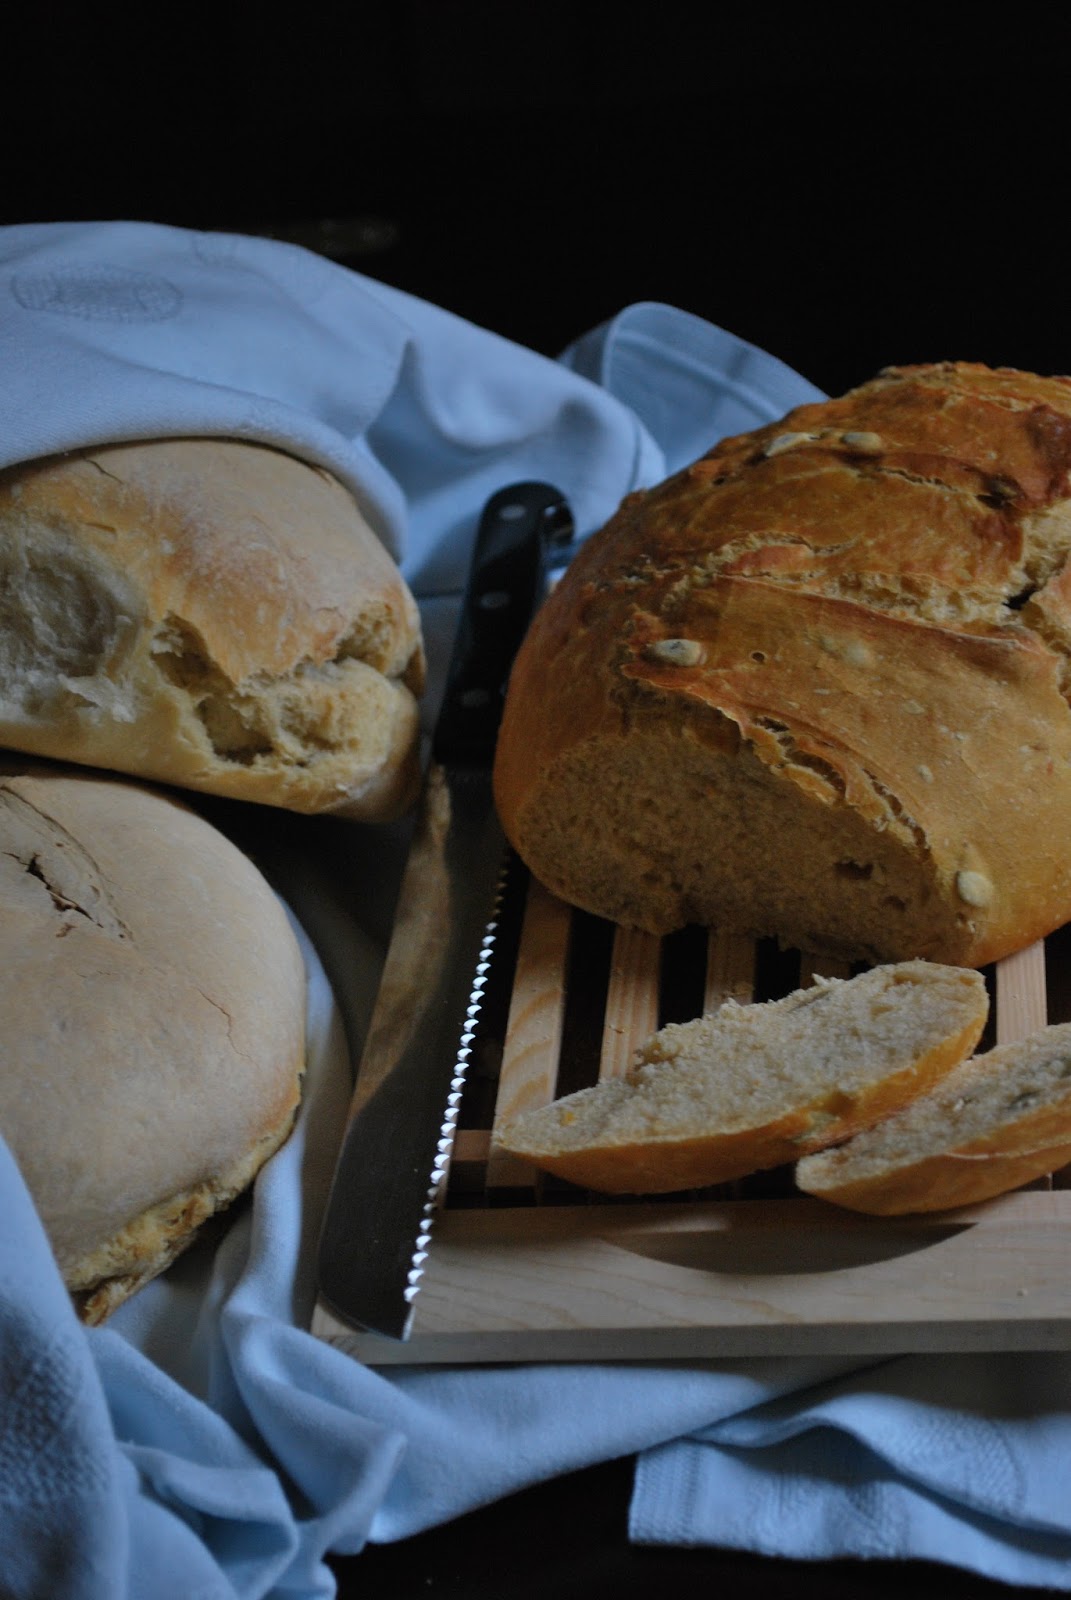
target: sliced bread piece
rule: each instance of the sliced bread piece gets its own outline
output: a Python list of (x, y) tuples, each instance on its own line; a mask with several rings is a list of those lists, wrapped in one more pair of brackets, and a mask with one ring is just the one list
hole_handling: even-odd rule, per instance
[(849, 1209), (884, 1215), (941, 1210), (984, 1201), (1071, 1163), (1071, 1025), (1062, 1023), (964, 1062), (933, 1089), (887, 1121), (835, 1148), (807, 1157), (796, 1167), (799, 1188)]
[(822, 979), (779, 1000), (749, 1006), (728, 1002), (712, 1015), (664, 1027), (649, 1040), (624, 1079), (608, 1080), (508, 1121), (496, 1136), (501, 1147), (575, 1183), (607, 1193), (662, 1193), (719, 1183), (782, 1164), (873, 1124), (929, 1088), (974, 1049), (988, 1016), (988, 996), (978, 971), (912, 961), (873, 968), (852, 979)]

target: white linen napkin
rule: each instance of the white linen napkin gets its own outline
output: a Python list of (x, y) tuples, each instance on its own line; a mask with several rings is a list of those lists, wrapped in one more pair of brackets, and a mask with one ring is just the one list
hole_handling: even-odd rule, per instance
[[(305, 1332), (314, 1294), (312, 1250), (350, 1089), (338, 1007), (309, 936), (297, 927), (310, 975), (308, 1085), (295, 1134), (265, 1167), (218, 1245), (198, 1245), (96, 1331), (78, 1326), (18, 1171), (0, 1145), (0, 1588), (15, 1596), (94, 1600), (331, 1595), (324, 1555), (403, 1537), (553, 1474), (640, 1450), (632, 1512), (634, 1539), (735, 1544), (787, 1554), (930, 1556), (1018, 1581), (1071, 1589), (1071, 1357), (920, 1357), (867, 1367), (840, 1359), (372, 1371)], [(553, 363), (435, 309), (286, 245), (137, 224), (38, 225), (0, 230), (0, 461), (115, 439), (187, 432), (233, 434), (280, 445), (331, 467), (352, 485), (417, 590), (430, 625), (459, 587), (478, 508), (492, 490), (520, 477), (548, 477), (568, 494), (586, 533), (631, 489), (683, 463), (720, 434), (753, 426), (820, 392), (767, 354), (669, 306), (631, 306)], [(382, 950), (369, 939), (350, 1003), (368, 1014)]]

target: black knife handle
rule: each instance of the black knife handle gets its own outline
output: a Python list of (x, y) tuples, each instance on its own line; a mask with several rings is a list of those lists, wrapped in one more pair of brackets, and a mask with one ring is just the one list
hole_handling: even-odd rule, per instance
[(432, 757), (442, 765), (489, 764), (493, 757), (507, 683), (513, 660), (542, 596), (547, 552), (570, 541), (574, 522), (564, 496), (550, 485), (538, 482), (522, 482), (498, 491), (487, 503), (480, 520), (441, 707), (432, 740)]

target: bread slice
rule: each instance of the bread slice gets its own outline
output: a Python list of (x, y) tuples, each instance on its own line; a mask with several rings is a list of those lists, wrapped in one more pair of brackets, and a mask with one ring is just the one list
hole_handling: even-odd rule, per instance
[(1071, 1163), (1071, 1024), (1061, 1024), (964, 1062), (931, 1091), (882, 1124), (833, 1149), (807, 1157), (796, 1167), (797, 1184), (805, 1191), (850, 1209), (882, 1215), (941, 1210), (984, 1201)]
[(501, 1147), (577, 1184), (608, 1193), (659, 1193), (710, 1185), (783, 1164), (874, 1123), (926, 1090), (974, 1049), (987, 1019), (988, 999), (983, 978), (975, 971), (913, 961), (868, 970), (852, 979), (822, 979), (779, 1000), (749, 1006), (728, 1002), (712, 1015), (663, 1028), (650, 1039), (624, 1079), (609, 1080), (508, 1121), (495, 1136)]

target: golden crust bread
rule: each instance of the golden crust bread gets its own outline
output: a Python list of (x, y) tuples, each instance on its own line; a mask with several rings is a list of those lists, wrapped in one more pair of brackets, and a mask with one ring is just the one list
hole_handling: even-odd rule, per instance
[(845, 1208), (881, 1216), (936, 1211), (983, 1202), (1053, 1172), (1071, 1162), (1071, 1023), (1049, 1026), (1026, 1039), (1000, 1046), (959, 1066), (936, 1087), (884, 1123), (828, 1151), (806, 1157), (795, 1170), (799, 1188)]
[(881, 1120), (933, 1086), (974, 1048), (984, 1028), (989, 1003), (981, 974), (917, 961), (875, 968), (850, 980), (823, 979), (780, 1000), (743, 1006), (729, 1001), (710, 1016), (664, 1027), (647, 1042), (624, 1079), (611, 1079), (510, 1119), (495, 1134), (500, 1147), (576, 1184), (607, 1193), (664, 1193), (722, 1183), (789, 1162)]
[(329, 473), (265, 446), (219, 439), (179, 439), (110, 446), (24, 464), (0, 473), (0, 741), (8, 747), (235, 798), (306, 812), (333, 811), (371, 822), (406, 810), (418, 779), (418, 695), (423, 685), (423, 655), (417, 606), (392, 560), (363, 519), (351, 495)]
[(726, 441), (655, 489), (630, 496), (573, 563), (535, 621), (512, 674), (496, 760), (496, 799), (509, 838), (536, 875), (560, 897), (610, 919), (661, 933), (689, 923), (728, 925), (792, 945), (874, 963), (915, 957), (977, 967), (1041, 937), (1071, 917), (1071, 479), (1071, 380), (950, 363), (890, 370), (840, 399), (799, 407), (780, 422)]
[(301, 953), (283, 908), (255, 866), (219, 832), (179, 802), (128, 781), (7, 760), (0, 769), (0, 1006), (4, 1021), (0, 1077), (0, 1128), (32, 1193), (64, 1277), (87, 1321), (96, 1321), (169, 1263), (205, 1219), (240, 1193), (293, 1126), (305, 1061), (305, 976)]

